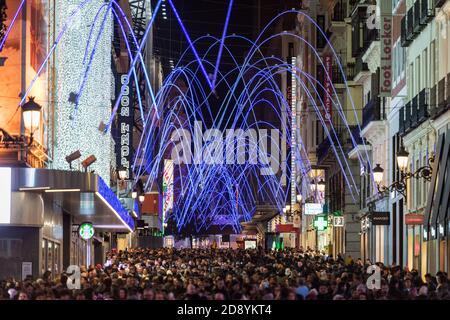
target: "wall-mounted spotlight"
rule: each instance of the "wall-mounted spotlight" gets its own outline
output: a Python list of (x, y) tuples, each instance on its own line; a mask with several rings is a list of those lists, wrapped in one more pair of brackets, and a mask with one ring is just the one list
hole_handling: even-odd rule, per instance
[(72, 169), (72, 162), (80, 158), (81, 156), (81, 154), (79, 150), (76, 151), (65, 157), (65, 158), (69, 165), (69, 168)]
[(83, 168), (84, 167), (86, 173), (88, 167), (94, 163), (97, 159), (94, 155), (90, 155), (89, 157), (85, 159), (82, 163)]

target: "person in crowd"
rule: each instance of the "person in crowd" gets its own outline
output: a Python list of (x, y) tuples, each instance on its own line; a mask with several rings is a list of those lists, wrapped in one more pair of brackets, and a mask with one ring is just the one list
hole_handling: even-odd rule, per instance
[(318, 251), (309, 249), (288, 249), (267, 251), (261, 248), (251, 249), (219, 249), (214, 247), (206, 249), (174, 249), (170, 248), (114, 250), (108, 253), (104, 265), (80, 266), (80, 288), (73, 290), (67, 286), (68, 277), (67, 273), (54, 275), (50, 272), (45, 272), (40, 279), (25, 278), (22, 282), (11, 279), (0, 280), (0, 300), (209, 300), (437, 300), (450, 300), (448, 274), (439, 271), (435, 276), (427, 274), (422, 278), (417, 270), (402, 269), (399, 265), (386, 266), (381, 263), (376, 263), (380, 271), (381, 281), (378, 288), (368, 284), (369, 275), (366, 271), (372, 262), (341, 255), (334, 257)]

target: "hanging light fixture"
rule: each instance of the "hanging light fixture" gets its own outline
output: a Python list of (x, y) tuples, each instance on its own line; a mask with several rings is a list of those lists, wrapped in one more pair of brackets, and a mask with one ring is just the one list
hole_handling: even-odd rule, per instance
[(409, 154), (405, 148), (404, 149), (403, 142), (400, 149), (397, 153), (397, 163), (400, 170), (400, 171), (405, 172), (407, 168), (409, 156)]
[(34, 97), (29, 97), (29, 100), (22, 107), (22, 116), (24, 127), (26, 131), (30, 132), (30, 136), (32, 137), (35, 132), (39, 129), (41, 117), (41, 111), (42, 107), (34, 101)]
[(374, 179), (377, 185), (380, 185), (383, 179), (383, 177), (384, 169), (379, 165), (381, 164), (377, 164), (375, 168), (373, 170)]

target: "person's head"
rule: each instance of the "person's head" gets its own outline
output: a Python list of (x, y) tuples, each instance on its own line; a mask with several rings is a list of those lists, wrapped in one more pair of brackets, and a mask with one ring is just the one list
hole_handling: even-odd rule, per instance
[(127, 292), (124, 288), (120, 288), (119, 291), (119, 298), (120, 300), (124, 300), (127, 299)]
[(21, 291), (20, 293), (19, 291), (18, 300), (29, 300), (29, 297), (27, 292), (23, 291)]
[(143, 299), (146, 300), (154, 300), (155, 295), (153, 289), (149, 288), (145, 288), (143, 292)]

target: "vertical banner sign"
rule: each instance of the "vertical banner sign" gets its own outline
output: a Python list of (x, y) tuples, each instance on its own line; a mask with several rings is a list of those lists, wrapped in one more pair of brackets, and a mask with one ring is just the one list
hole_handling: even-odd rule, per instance
[[(133, 152), (132, 151), (132, 144), (133, 120), (134, 114), (131, 93), (130, 83), (124, 88), (124, 93), (120, 101), (117, 119), (117, 135), (115, 140), (116, 146), (116, 162), (118, 167), (126, 168), (127, 172), (127, 179), (131, 179), (132, 172), (131, 171), (131, 164)], [(118, 74), (118, 82), (116, 79), (116, 98), (120, 95), (121, 86), (127, 81), (127, 74)]]
[(174, 187), (173, 183), (174, 179), (174, 165), (173, 160), (166, 159), (164, 160), (163, 183), (163, 204), (162, 221), (163, 225), (162, 230), (164, 233), (164, 226), (167, 210), (173, 209), (174, 195)]
[(380, 83), (380, 97), (391, 97), (392, 85), (392, 75), (393, 71), (392, 64), (392, 49), (393, 27), (393, 22), (391, 0), (384, 0), (380, 2), (381, 21), (380, 25), (381, 31), (381, 44)]
[(332, 101), (331, 97), (333, 96), (332, 71), (333, 73), (332, 62), (332, 58), (329, 54), (324, 57), (324, 64), (326, 72), (326, 74), (324, 71), (324, 83), (325, 93), (323, 101), (324, 103), (324, 108), (323, 117), (326, 124), (329, 125), (331, 124), (332, 114)]
[(296, 139), (297, 129), (297, 95), (296, 64), (296, 57), (291, 57), (291, 99), (290, 101), (292, 122), (291, 123), (291, 208), (294, 208), (296, 201), (296, 157), (297, 143)]

